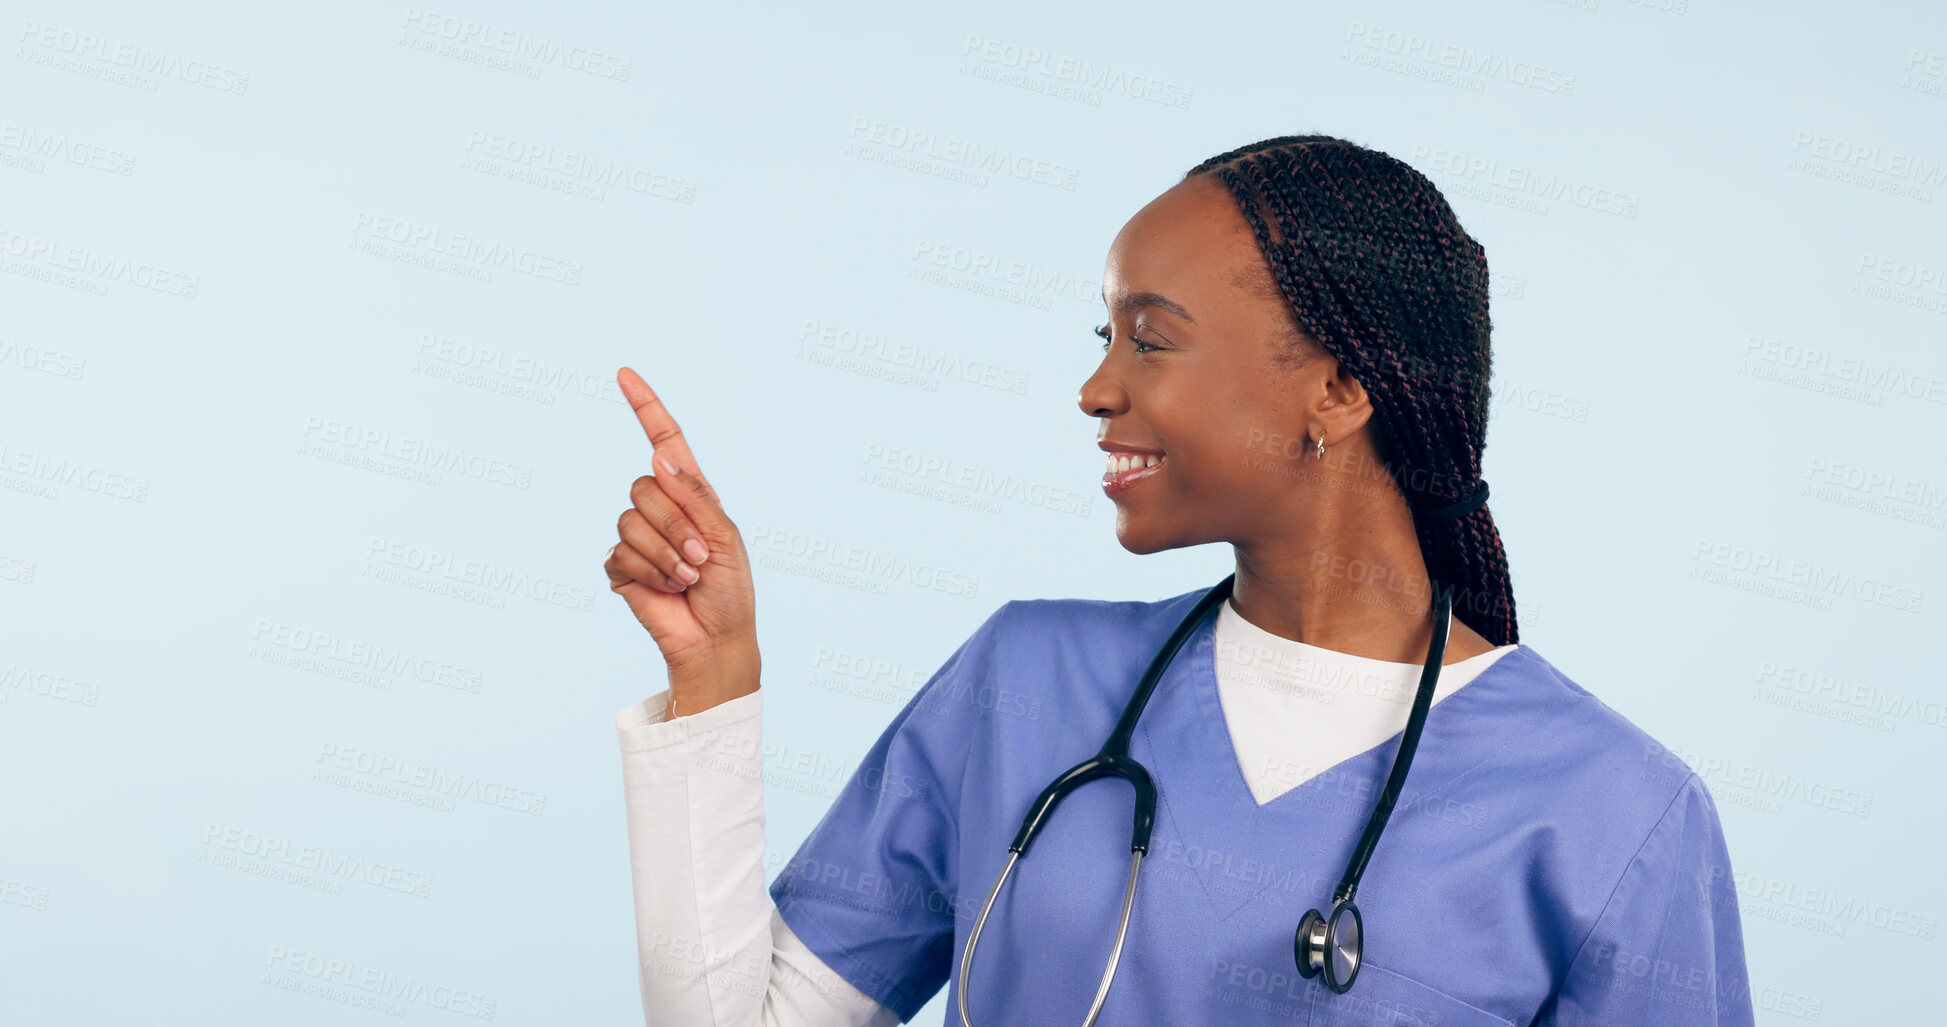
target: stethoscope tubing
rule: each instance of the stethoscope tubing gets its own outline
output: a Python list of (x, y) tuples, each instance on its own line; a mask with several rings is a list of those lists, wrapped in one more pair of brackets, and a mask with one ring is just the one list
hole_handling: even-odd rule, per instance
[(1060, 775), (1038, 795), (1009, 849), (1009, 856), (983, 904), (962, 955), (957, 1005), (962, 1027), (973, 1027), (969, 1010), (969, 990), (974, 953), (988, 915), (1010, 873), (1027, 851), (1060, 800), (1076, 787), (1102, 776), (1117, 776), (1129, 781), (1137, 794), (1131, 841), (1132, 860), (1114, 945), (1083, 1027), (1093, 1027), (1104, 1007), (1124, 948), (1142, 859), (1146, 853), (1154, 821), (1155, 789), (1148, 771), (1128, 753), (1133, 733), (1142, 711), (1169, 663), (1211, 610), (1231, 593), (1234, 572), (1208, 591), (1178, 625), (1152, 661), (1110, 735), (1096, 755)]
[(1334, 895), (1335, 902), (1351, 899), (1403, 788), (1427, 718), (1451, 629), (1452, 613), (1451, 588), (1436, 585), (1433, 631), (1427, 658), (1403, 734), (1385, 785)]

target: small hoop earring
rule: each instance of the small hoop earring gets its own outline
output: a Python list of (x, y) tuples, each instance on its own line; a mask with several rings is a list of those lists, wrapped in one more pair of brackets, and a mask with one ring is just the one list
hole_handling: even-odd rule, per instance
[(1324, 456), (1325, 446), (1325, 435), (1322, 429), (1316, 442), (1315, 451), (1315, 460), (1322, 460)]

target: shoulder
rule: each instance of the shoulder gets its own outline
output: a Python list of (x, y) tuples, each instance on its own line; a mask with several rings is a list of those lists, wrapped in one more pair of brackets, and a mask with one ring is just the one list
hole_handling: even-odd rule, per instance
[(1508, 666), (1493, 697), (1504, 716), (1496, 718), (1502, 758), (1514, 772), (1547, 783), (1559, 803), (1600, 812), (1589, 819), (1623, 835), (1646, 836), (1677, 805), (1699, 798), (1713, 820), (1716, 813), (1702, 780), (1670, 747), (1568, 675), (1525, 643), (1498, 661)]
[(1051, 642), (1104, 632), (1144, 634), (1159, 624), (1174, 625), (1208, 589), (1201, 588), (1151, 601), (1068, 598), (1038, 598), (1014, 599), (1002, 604), (989, 621), (1005, 621), (1010, 640)]
[(935, 690), (945, 696), (967, 691), (979, 697), (981, 685), (989, 685), (1010, 702), (1025, 709), (1061, 709), (1065, 723), (1073, 724), (1107, 702), (1119, 704), (1174, 628), (1207, 589), (1200, 589), (1152, 601), (1067, 598), (1030, 598), (1005, 601), (993, 611), (949, 662), (954, 681), (940, 682)]

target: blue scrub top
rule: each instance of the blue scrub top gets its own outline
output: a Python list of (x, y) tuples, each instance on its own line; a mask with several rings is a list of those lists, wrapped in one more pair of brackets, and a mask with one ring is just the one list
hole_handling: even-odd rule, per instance
[[(1260, 807), (1247, 790), (1218, 700), (1213, 617), (1207, 617), (1163, 675), (1130, 746), (1159, 789), (1157, 822), (1139, 880), (1125, 949), (1101, 1024), (1376, 1024), (1442, 1027), (1506, 1025), (1746, 1025), (1754, 1023), (1734, 887), (1717, 811), (1701, 779), (1654, 740), (1522, 644), (1432, 709), (1400, 800), (1370, 861), (1357, 897), (1366, 930), (1365, 964), (1344, 996), (1295, 973), (1292, 934), (1307, 908), (1325, 910), (1383, 784), (1401, 736), (1352, 757)], [(945, 985), (954, 1025), (961, 950), (1029, 805), (1052, 778), (1097, 751), (1157, 650), (1204, 589), (1160, 601), (1018, 600), (1001, 605), (929, 680), (875, 742), (838, 798), (770, 888), (783, 920), (840, 976), (908, 1021)], [(1132, 789), (1116, 778), (1084, 784), (1061, 803), (997, 899), (977, 947), (969, 1009), (977, 1026), (1081, 1023), (1113, 945), (1130, 859)]]

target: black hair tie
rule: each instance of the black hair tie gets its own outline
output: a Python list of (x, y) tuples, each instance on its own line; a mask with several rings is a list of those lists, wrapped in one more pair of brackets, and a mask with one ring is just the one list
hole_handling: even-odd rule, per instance
[(1472, 494), (1454, 503), (1420, 514), (1419, 519), (1424, 523), (1431, 524), (1459, 518), (1479, 508), (1486, 503), (1489, 493), (1488, 485), (1483, 479)]

